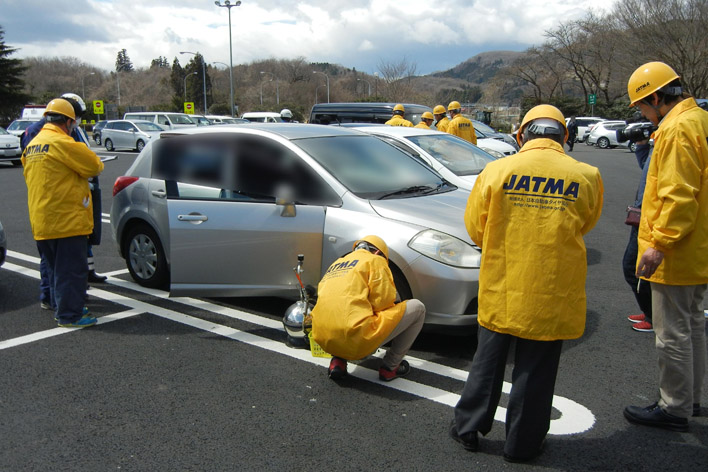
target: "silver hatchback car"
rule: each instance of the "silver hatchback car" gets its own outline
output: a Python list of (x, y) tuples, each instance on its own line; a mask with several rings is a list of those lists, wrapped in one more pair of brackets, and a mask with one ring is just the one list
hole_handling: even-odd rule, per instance
[(354, 241), (368, 234), (377, 234), (387, 242), (390, 252), (390, 266), (401, 298), (419, 298), (427, 307), (426, 323), (431, 327), (458, 329), (476, 324), (480, 251), (466, 233), (463, 218), (468, 192), (459, 190), (430, 168), (399, 149), (371, 135), (339, 127), (298, 124), (253, 124), (246, 126), (224, 126), (171, 130), (148, 144), (125, 175), (118, 178), (114, 184), (111, 217), (112, 232), (133, 279), (147, 287), (168, 287), (173, 296), (279, 296), (297, 299), (299, 289), (292, 272), (299, 253), (305, 255), (304, 283), (315, 287), (333, 260), (351, 251)]
[(112, 121), (108, 121), (105, 126), (101, 131), (101, 138), (105, 147), (109, 152), (115, 149), (126, 148), (141, 151), (150, 140), (160, 136), (158, 135), (166, 129), (158, 125), (149, 121), (139, 120), (116, 120)]

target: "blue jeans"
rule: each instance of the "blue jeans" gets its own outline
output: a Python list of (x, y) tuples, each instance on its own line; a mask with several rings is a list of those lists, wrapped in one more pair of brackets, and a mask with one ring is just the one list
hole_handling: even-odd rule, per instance
[(85, 235), (63, 238), (37, 241), (37, 246), (41, 256), (46, 264), (47, 279), (50, 292), (50, 299), (55, 302), (55, 316), (60, 323), (69, 323), (77, 321), (82, 318), (87, 284), (87, 238)]
[(649, 281), (641, 280), (639, 291), (637, 291), (637, 286), (639, 280), (636, 276), (636, 269), (638, 253), (638, 244), (637, 240), (638, 234), (638, 228), (631, 226), (630, 237), (623, 257), (622, 264), (625, 279), (631, 288), (633, 294), (640, 308), (645, 315), (648, 322), (652, 323), (652, 304), (651, 285)]

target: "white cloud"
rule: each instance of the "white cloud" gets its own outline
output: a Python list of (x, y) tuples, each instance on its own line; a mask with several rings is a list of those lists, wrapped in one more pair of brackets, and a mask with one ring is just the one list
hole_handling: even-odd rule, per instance
[[(404, 54), (415, 61), (430, 55), (427, 65), (419, 67), (420, 72), (439, 70), (463, 61), (486, 47), (497, 49), (501, 44), (520, 49), (543, 42), (543, 32), (559, 25), (560, 21), (582, 17), (587, 9), (562, 0), (450, 0), (441, 3), (422, 0), (395, 2), (384, 0), (301, 0), (294, 6), (291, 0), (243, 0), (242, 6), (231, 9), (234, 63), (245, 63), (260, 59), (304, 57), (313, 62), (333, 62), (372, 72), (380, 59)], [(209, 61), (228, 62), (228, 15), (225, 8), (218, 8), (210, 1), (199, 2), (184, 0), (55, 0), (49, 9), (40, 0), (4, 0), (4, 20), (0, 20), (7, 45), (20, 48), (19, 56), (75, 56), (88, 63), (107, 69), (113, 68), (117, 52), (124, 47), (136, 67), (147, 67), (154, 58), (165, 56), (170, 61), (177, 56), (183, 64), (190, 59), (179, 55), (180, 50), (199, 51)], [(594, 0), (595, 9), (609, 9), (618, 0)], [(439, 57), (439, 65), (434, 62), (435, 51), (449, 46), (452, 57)], [(66, 28), (60, 29), (66, 39), (56, 41), (57, 24)], [(23, 29), (22, 24), (33, 25), (32, 35)]]

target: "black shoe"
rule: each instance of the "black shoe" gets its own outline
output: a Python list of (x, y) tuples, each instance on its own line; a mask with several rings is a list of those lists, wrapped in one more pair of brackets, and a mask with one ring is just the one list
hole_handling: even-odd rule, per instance
[(505, 453), (503, 455), (504, 461), (512, 463), (525, 463), (530, 462), (538, 458), (542, 453), (544, 449), (545, 445), (545, 439), (544, 439), (536, 452), (531, 455), (526, 457), (516, 456)]
[(695, 417), (699, 417), (701, 412), (701, 408), (699, 403), (694, 403), (693, 405), (693, 409), (692, 416)]
[(92, 270), (88, 272), (88, 282), (91, 283), (104, 283), (107, 279), (107, 277), (96, 273), (95, 270)]
[(631, 423), (677, 431), (682, 432), (688, 431), (688, 422), (687, 418), (683, 418), (667, 413), (656, 403), (644, 408), (634, 406), (629, 406), (625, 408), (624, 413), (625, 418)]
[(339, 380), (343, 378), (347, 375), (347, 361), (343, 359), (336, 357), (332, 357), (328, 371), (328, 377), (333, 380)]
[(449, 434), (452, 439), (459, 443), (463, 446), (465, 450), (475, 452), (478, 450), (478, 436), (476, 431), (459, 435), (457, 431), (455, 420), (453, 419), (450, 424), (449, 430)]

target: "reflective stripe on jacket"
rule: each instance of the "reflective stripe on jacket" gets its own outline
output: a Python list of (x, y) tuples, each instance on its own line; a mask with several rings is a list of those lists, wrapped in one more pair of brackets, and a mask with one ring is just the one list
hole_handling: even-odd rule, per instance
[(460, 114), (458, 114), (448, 123), (447, 132), (454, 135), (462, 138), (476, 145), (477, 143), (477, 139), (475, 131), (471, 121)]
[(407, 120), (399, 115), (394, 115), (391, 119), (384, 123), (387, 125), (394, 126), (414, 127), (413, 126), (413, 124), (408, 120)]
[(653, 135), (654, 149), (649, 166), (643, 200), (638, 240), (638, 260), (648, 247), (662, 251), (665, 256), (655, 273), (648, 280), (668, 285), (695, 285), (708, 283), (708, 112), (699, 108), (692, 97), (681, 101), (666, 115)]
[(312, 337), (325, 351), (335, 356), (350, 360), (361, 359), (372, 353), (383, 343), (400, 321), (405, 310), (406, 302), (395, 304), (396, 292), (392, 274), (384, 257), (360, 249), (336, 260), (329, 268), (318, 286), (318, 300), (312, 313), (313, 321)]
[(603, 183), (598, 169), (577, 161), (565, 154), (561, 145), (550, 139), (540, 138), (527, 142), (516, 155), (490, 162), (479, 176), (469, 196), (464, 219), (467, 230), (474, 242), (482, 248), (482, 258), (480, 271), (478, 321), (480, 325), (493, 331), (533, 340), (577, 339), (584, 333), (586, 309), (585, 282), (587, 269), (586, 250), (583, 237), (599, 220), (603, 202)]
[(88, 178), (99, 174), (105, 168), (98, 156), (84, 144), (75, 141), (54, 124), (47, 123), (25, 149), (21, 158), (24, 168), (24, 174), (28, 190), (28, 208), (34, 240), (56, 239), (91, 234), (93, 226), (92, 205), (89, 188)]

